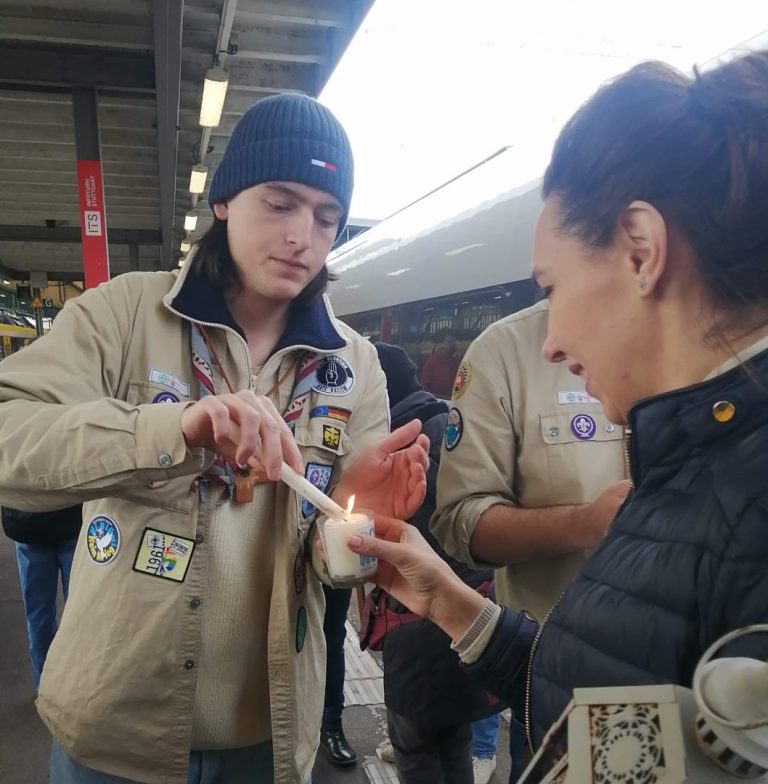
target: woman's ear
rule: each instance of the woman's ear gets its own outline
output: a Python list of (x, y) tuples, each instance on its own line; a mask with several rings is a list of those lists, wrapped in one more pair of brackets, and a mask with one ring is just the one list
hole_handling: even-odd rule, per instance
[(654, 206), (647, 202), (634, 201), (621, 214), (619, 218), (619, 231), (636, 279), (638, 292), (644, 297), (651, 296), (657, 287), (666, 267), (667, 257), (667, 228), (664, 218)]
[(213, 206), (213, 211), (216, 217), (222, 220), (226, 220), (228, 216), (228, 208), (226, 203), (215, 203)]

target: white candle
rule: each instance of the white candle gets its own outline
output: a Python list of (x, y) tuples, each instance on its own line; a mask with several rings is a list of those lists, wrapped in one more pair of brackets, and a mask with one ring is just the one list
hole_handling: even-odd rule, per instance
[(341, 517), (330, 518), (320, 521), (329, 576), (333, 582), (361, 582), (376, 570), (377, 558), (352, 552), (347, 545), (348, 538), (353, 535), (374, 536), (374, 525), (370, 515), (360, 510)]

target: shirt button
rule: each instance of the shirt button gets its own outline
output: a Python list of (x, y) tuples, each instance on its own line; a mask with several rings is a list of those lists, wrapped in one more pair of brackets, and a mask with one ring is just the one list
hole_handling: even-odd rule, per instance
[(165, 453), (161, 453), (158, 458), (158, 462), (161, 467), (166, 468), (170, 467), (173, 463), (173, 459), (169, 454)]
[(199, 598), (195, 597), (190, 602), (190, 607), (194, 609), (196, 609), (201, 605), (201, 601)]
[(200, 544), (204, 542), (204, 536), (201, 534), (197, 534), (195, 538), (195, 543)]
[(186, 670), (190, 670), (194, 668), (195, 664), (194, 660), (189, 659), (184, 662), (184, 667)]
[(605, 431), (609, 433), (613, 433), (616, 429), (614, 424), (610, 423), (609, 423), (605, 425)]
[(554, 438), (554, 437), (558, 437), (560, 433), (560, 431), (559, 427), (551, 427), (549, 430), (549, 435)]

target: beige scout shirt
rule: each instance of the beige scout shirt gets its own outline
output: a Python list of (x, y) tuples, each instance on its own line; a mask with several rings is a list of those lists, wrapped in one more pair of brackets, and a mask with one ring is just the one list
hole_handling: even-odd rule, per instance
[[(63, 619), (46, 661), (37, 705), (44, 722), (68, 754), (88, 767), (147, 784), (186, 784), (201, 647), (203, 607), (208, 600), (210, 543), (215, 493), (203, 504), (191, 484), (207, 462), (200, 450), (188, 450), (179, 424), (184, 408), (199, 395), (190, 350), (190, 321), (168, 307), (186, 274), (169, 273), (129, 273), (68, 302), (49, 335), (0, 363), (0, 505), (41, 511), (87, 501)], [(297, 593), (294, 569), (297, 554), (303, 550), (310, 522), (297, 495), (281, 483), (258, 485), (251, 506), (254, 524), (274, 526), (273, 548), (261, 554), (273, 571), (268, 616), (253, 621), (265, 636), (276, 784), (303, 784), (310, 775), (318, 743), (325, 674), (324, 603), (320, 582), (311, 571), (305, 588)], [(337, 355), (355, 372), (355, 385), (341, 396), (313, 390), (294, 431), (304, 461), (340, 470), (359, 447), (386, 434), (385, 380), (372, 345), (334, 318), (326, 301), (328, 319), (347, 347), (325, 353)], [(212, 326), (209, 331), (229, 377), (237, 389), (249, 388), (251, 380), (246, 342), (231, 329)], [(160, 532), (182, 564), (194, 544), (183, 582), (147, 574), (144, 544)], [(301, 345), (274, 354), (265, 365), (278, 365), (283, 377)], [(347, 422), (322, 416), (323, 406), (336, 406), (351, 412)], [(344, 431), (333, 450), (323, 444), (326, 425)], [(115, 525), (99, 536), (88, 530), (107, 518)], [(171, 392), (180, 402), (165, 402)], [(171, 575), (181, 576), (181, 564)], [(284, 383), (293, 385), (293, 372)]]
[[(585, 503), (593, 500), (607, 485), (624, 478), (623, 430), (607, 420), (599, 403), (585, 394), (583, 381), (569, 372), (565, 363), (547, 363), (540, 354), (547, 333), (547, 303), (543, 302), (496, 322), (471, 344), (464, 358), (470, 371), (461, 390), (454, 394), (452, 406), (460, 411), (462, 422), (460, 439), (450, 452), (443, 446), (437, 486), (437, 509), (431, 523), (432, 531), (450, 554), (469, 565), (479, 565), (470, 554), (470, 541), (476, 524), (486, 509), (498, 504), (531, 508)], [(500, 604), (528, 610), (541, 620), (583, 564), (588, 553), (578, 552), (508, 565), (497, 574), (496, 589)]]

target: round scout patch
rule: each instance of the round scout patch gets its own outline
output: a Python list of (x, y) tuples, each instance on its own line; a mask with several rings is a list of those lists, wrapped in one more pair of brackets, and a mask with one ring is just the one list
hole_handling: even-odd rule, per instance
[(444, 439), (446, 451), (452, 451), (459, 443), (461, 439), (463, 431), (463, 420), (460, 412), (457, 408), (453, 408), (449, 411)]
[(96, 564), (103, 565), (112, 561), (117, 554), (120, 546), (120, 533), (116, 522), (107, 516), (99, 515), (89, 523), (87, 531), (86, 542), (89, 555)]
[(578, 414), (572, 418), (570, 425), (572, 433), (580, 440), (589, 440), (593, 438), (597, 429), (595, 420), (590, 416), (586, 414)]
[(297, 654), (301, 652), (304, 646), (307, 632), (307, 617), (305, 608), (301, 606), (298, 611), (296, 625), (296, 632), (295, 645)]
[(344, 395), (351, 391), (355, 382), (354, 374), (348, 363), (336, 354), (322, 358), (316, 372), (316, 381), (312, 388), (317, 391), (330, 395)]
[(179, 402), (179, 398), (174, 394), (170, 392), (159, 392), (153, 399), (152, 403), (174, 403)]
[(471, 379), (471, 363), (467, 360), (463, 360), (459, 366), (452, 390), (452, 399), (455, 400), (461, 397), (465, 391)]

